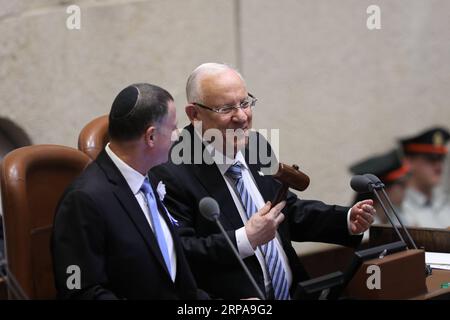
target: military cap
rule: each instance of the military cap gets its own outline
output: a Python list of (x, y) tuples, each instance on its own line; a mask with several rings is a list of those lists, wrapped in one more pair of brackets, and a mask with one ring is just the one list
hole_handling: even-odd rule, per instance
[(445, 156), (448, 151), (447, 147), (445, 146), (447, 142), (450, 138), (450, 134), (447, 129), (436, 127), (427, 130), (417, 135), (412, 137), (406, 138), (400, 140), (403, 150), (406, 155), (420, 154), (431, 155), (438, 155)]
[(350, 170), (353, 174), (358, 175), (369, 173), (373, 174), (379, 177), (381, 181), (387, 185), (397, 182), (407, 177), (410, 171), (410, 167), (403, 159), (403, 155), (401, 151), (397, 149), (395, 149), (386, 153), (373, 156), (365, 159), (351, 166)]

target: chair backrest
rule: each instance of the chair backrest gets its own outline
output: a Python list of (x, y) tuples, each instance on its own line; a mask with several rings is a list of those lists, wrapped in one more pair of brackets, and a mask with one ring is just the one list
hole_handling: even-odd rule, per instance
[(72, 148), (54, 145), (34, 145), (17, 149), (9, 153), (3, 160), (0, 170), (2, 202), (5, 225), (4, 225), (7, 262), (11, 271), (29, 298), (34, 299), (50, 299), (55, 298), (56, 294), (50, 248), (50, 240), (55, 211), (58, 202), (67, 186), (77, 177), (91, 160), (84, 153)]
[(94, 160), (106, 145), (109, 141), (108, 126), (109, 122), (108, 115), (103, 115), (89, 122), (81, 131), (78, 138), (78, 149), (87, 155), (93, 160)]

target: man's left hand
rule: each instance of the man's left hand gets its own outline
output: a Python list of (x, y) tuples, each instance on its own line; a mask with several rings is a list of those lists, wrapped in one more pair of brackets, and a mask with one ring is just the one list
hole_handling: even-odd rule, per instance
[(359, 234), (367, 230), (374, 221), (374, 216), (376, 212), (373, 206), (373, 200), (364, 200), (357, 203), (351, 208), (350, 217), (350, 227), (353, 234)]

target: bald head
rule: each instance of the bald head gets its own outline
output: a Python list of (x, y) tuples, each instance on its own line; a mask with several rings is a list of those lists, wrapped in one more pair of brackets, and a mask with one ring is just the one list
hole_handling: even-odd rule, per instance
[(186, 90), (187, 99), (188, 103), (196, 102), (201, 103), (205, 103), (205, 95), (215, 95), (217, 91), (221, 90), (224, 78), (236, 77), (245, 88), (245, 81), (239, 72), (235, 69), (225, 64), (215, 63), (204, 63), (197, 67), (190, 75), (187, 81)]

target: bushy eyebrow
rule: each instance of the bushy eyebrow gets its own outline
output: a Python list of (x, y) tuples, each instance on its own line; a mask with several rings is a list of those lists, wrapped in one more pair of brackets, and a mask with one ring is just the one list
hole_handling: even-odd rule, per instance
[[(234, 107), (235, 104), (226, 104), (224, 105), (222, 106), (224, 107)], [(247, 99), (248, 97), (248, 95), (246, 96), (242, 99), (239, 101), (241, 103)]]

